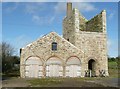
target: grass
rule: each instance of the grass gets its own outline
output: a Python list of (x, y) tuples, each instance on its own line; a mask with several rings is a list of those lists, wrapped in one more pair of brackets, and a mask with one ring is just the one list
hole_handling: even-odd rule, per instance
[(118, 63), (115, 61), (109, 61), (108, 64), (109, 69), (118, 69)]
[(35, 85), (42, 86), (47, 86), (52, 85), (61, 84), (63, 82), (63, 78), (58, 78), (60, 79), (56, 78), (43, 78), (39, 79), (35, 78), (37, 79), (31, 79), (27, 81), (33, 86), (37, 86)]
[(115, 61), (109, 61), (108, 64), (108, 68), (110, 77), (114, 77), (117, 78), (118, 76), (118, 63)]

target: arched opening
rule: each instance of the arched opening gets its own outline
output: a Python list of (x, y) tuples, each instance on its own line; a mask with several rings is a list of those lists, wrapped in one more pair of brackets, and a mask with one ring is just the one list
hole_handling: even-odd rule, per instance
[(93, 77), (91, 76), (95, 76), (95, 69), (96, 63), (94, 59), (90, 59), (88, 62), (88, 72), (89, 72), (88, 76)]
[(66, 65), (66, 76), (69, 77), (80, 77), (81, 75), (81, 64), (80, 60), (76, 57), (71, 57), (67, 60)]
[(49, 77), (62, 77), (63, 75), (63, 70), (62, 63), (60, 59), (56, 57), (52, 57), (48, 59), (46, 63), (46, 76)]
[(43, 71), (42, 73), (43, 69), (42, 62), (38, 57), (29, 57), (25, 62), (25, 77), (34, 78), (38, 78), (43, 76)]
[(88, 69), (90, 70), (94, 70), (95, 64), (95, 60), (91, 59), (88, 61)]

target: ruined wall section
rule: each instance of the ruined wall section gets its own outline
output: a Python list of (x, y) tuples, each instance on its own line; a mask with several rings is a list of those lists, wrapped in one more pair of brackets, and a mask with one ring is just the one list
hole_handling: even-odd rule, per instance
[(90, 20), (86, 22), (86, 31), (95, 32), (106, 32), (105, 27), (106, 29), (106, 11), (104, 10), (99, 14), (95, 16), (95, 17)]
[[(96, 66), (96, 74), (99, 75), (99, 70), (104, 70), (106, 71), (106, 75), (110, 75), (108, 73), (108, 69), (107, 52), (107, 42), (106, 25), (106, 12), (104, 9), (102, 12), (89, 21), (88, 21), (83, 17), (80, 18), (82, 19), (79, 19), (79, 23), (76, 23), (75, 25), (75, 29), (74, 27), (75, 31), (77, 29), (77, 25), (79, 24), (79, 28), (80, 30), (75, 33), (76, 37), (75, 42), (75, 46), (77, 47), (84, 52), (84, 61), (83, 65), (84, 65), (83, 71), (88, 70), (88, 62), (90, 59), (94, 59), (96, 62), (98, 66)], [(76, 15), (75, 19), (79, 18), (77, 16)], [(77, 11), (76, 13), (78, 13)], [(83, 24), (83, 28), (82, 26)], [(86, 29), (85, 27), (86, 25)]]
[(80, 12), (79, 19), (80, 23), (79, 24), (79, 30), (84, 31), (86, 30), (86, 22), (88, 21)]
[(84, 52), (84, 61), (82, 65), (83, 65), (83, 69), (82, 72), (83, 70), (82, 74), (85, 70), (88, 70), (88, 62), (90, 59), (94, 59), (95, 60), (97, 64), (96, 69), (96, 74), (99, 75), (99, 70), (104, 70), (106, 71), (106, 75), (110, 75), (108, 73), (108, 69), (107, 52), (107, 43), (106, 26), (106, 11), (104, 10), (99, 14), (90, 20), (88, 21), (80, 14), (78, 9), (73, 9), (72, 13), (70, 18), (66, 17), (67, 18), (66, 22), (63, 22), (64, 26), (63, 24), (63, 37), (66, 39), (70, 38), (69, 39), (69, 41), (77, 47)]

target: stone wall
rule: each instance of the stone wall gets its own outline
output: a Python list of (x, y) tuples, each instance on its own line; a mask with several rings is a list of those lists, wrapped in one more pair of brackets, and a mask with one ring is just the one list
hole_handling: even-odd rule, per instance
[[(94, 32), (93, 33), (89, 32), (80, 32), (78, 38), (77, 42), (76, 40), (76, 44), (79, 44), (75, 46), (77, 47), (84, 52), (84, 60), (86, 65), (87, 65), (89, 60), (92, 59), (94, 59), (95, 60), (97, 64), (95, 65), (97, 65), (96, 68), (97, 75), (99, 75), (99, 70), (105, 70), (107, 75), (108, 75), (108, 64), (107, 60), (108, 62), (107, 57), (107, 40), (106, 33), (102, 33)], [(85, 66), (84, 69), (88, 70), (88, 66)]]
[(103, 31), (102, 26), (103, 26), (102, 23), (102, 12), (90, 20), (86, 22), (86, 31), (95, 32), (102, 32)]
[[(63, 37), (67, 40), (71, 42), (73, 45), (75, 43), (74, 38), (75, 38), (74, 35), (75, 37), (74, 32), (74, 25), (73, 16), (71, 15), (72, 16), (68, 18), (67, 16), (63, 21)], [(68, 31), (68, 29), (69, 29), (69, 30)], [(69, 35), (68, 36), (68, 34), (69, 34)]]
[(63, 37), (71, 43), (75, 45), (76, 41), (75, 39), (77, 38), (77, 35), (76, 35), (79, 31), (79, 20), (80, 22), (79, 18), (80, 14), (79, 15), (79, 10), (75, 9), (73, 9), (72, 12), (71, 16), (67, 17), (64, 18), (63, 23)]
[[(21, 60), (20, 63), (21, 61), (20, 65), (21, 63), (20, 69), (21, 73), (21, 77), (25, 77), (25, 61), (30, 57), (39, 57), (43, 63), (43, 66), (45, 66), (47, 60), (51, 57), (57, 57), (62, 60), (62, 61), (64, 65), (62, 66), (65, 66), (66, 62), (67, 59), (74, 56), (74, 57), (78, 57), (81, 61), (81, 65), (83, 62), (83, 52), (76, 47), (74, 45), (67, 41), (63, 38), (58, 35), (54, 32), (51, 32), (51, 33), (45, 36), (44, 36), (36, 41), (35, 41), (24, 48), (22, 48), (20, 60)], [(51, 50), (51, 46), (52, 42), (57, 42), (58, 48), (57, 46), (57, 51), (53, 51)], [(84, 76), (84, 72), (83, 75), (81, 76)]]
[[(63, 21), (63, 37), (66, 39), (70, 38), (69, 39), (69, 41), (78, 48), (84, 52), (84, 63), (82, 64), (83, 66), (84, 71), (87, 70), (88, 70), (88, 62), (90, 59), (94, 59), (96, 62), (96, 72), (98, 76), (99, 74), (99, 70), (104, 70), (106, 71), (106, 75), (110, 75), (108, 73), (108, 69), (107, 52), (107, 43), (106, 26), (106, 11), (104, 10), (99, 14), (95, 16), (95, 17), (88, 21), (80, 14), (78, 9), (73, 9), (73, 11), (71, 17), (72, 18), (67, 18), (67, 17), (63, 20), (66, 20), (65, 22)], [(68, 23), (73, 23), (71, 24)]]
[[(67, 31), (69, 34), (71, 30), (72, 31), (71, 33), (77, 29), (72, 27), (77, 26), (78, 23), (79, 25), (80, 26), (76, 28), (79, 28), (80, 31), (97, 32), (106, 32), (105, 29), (106, 31), (105, 27), (106, 29), (106, 11), (104, 10), (99, 14), (94, 17), (90, 20), (87, 20), (81, 13), (80, 14), (78, 10), (74, 8), (72, 11), (71, 16), (67, 17), (63, 20), (63, 32), (64, 30), (63, 34), (67, 33), (64, 31)], [(75, 24), (75, 19), (79, 19), (80, 20), (76, 23)], [(70, 30), (65, 30), (69, 28)], [(65, 36), (66, 38), (66, 35)]]
[[(88, 70), (88, 63), (90, 59), (96, 60), (95, 61), (95, 71), (97, 76), (99, 76), (100, 73), (99, 70), (105, 70), (108, 77), (108, 70), (107, 51), (107, 44), (106, 25), (106, 11), (104, 10), (99, 14), (90, 20), (88, 21), (80, 14), (78, 9), (73, 9), (71, 14), (69, 14), (69, 16), (64, 18), (63, 23), (63, 38), (58, 35), (54, 32), (49, 33), (49, 34), (44, 36), (36, 41), (35, 41), (28, 45), (24, 48), (21, 49), (21, 58), (20, 69), (21, 77), (25, 77), (25, 61), (30, 57), (39, 57), (40, 59), (43, 63), (43, 67), (45, 70), (46, 62), (50, 57), (57, 57), (62, 60), (63, 64), (62, 66), (65, 66), (67, 59), (71, 57), (76, 57), (80, 59), (81, 61), (81, 76), (85, 76), (85, 71)], [(57, 51), (52, 51), (51, 49), (52, 45), (51, 47), (52, 42), (56, 42), (58, 47), (57, 46)], [(45, 73), (44, 71), (44, 75), (45, 77)]]
[(80, 23), (79, 24), (79, 28), (80, 26), (79, 30), (84, 31), (86, 30), (86, 22), (88, 21), (80, 12), (79, 19)]

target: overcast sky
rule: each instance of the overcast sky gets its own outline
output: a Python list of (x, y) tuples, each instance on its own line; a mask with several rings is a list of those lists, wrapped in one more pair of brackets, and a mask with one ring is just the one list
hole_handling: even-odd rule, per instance
[[(33, 41), (34, 41), (44, 35), (50, 33), (48, 32), (54, 31), (58, 33), (58, 34), (62, 36), (62, 21), (66, 14), (66, 3), (64, 2), (41, 2), (37, 3), (29, 2), (12, 2), (6, 3), (8, 2), (2, 4), (2, 24), (3, 34), (2, 32), (3, 41), (7, 41), (8, 42), (15, 47), (17, 51), (16, 54), (19, 55), (19, 49), (23, 47)], [(90, 3), (86, 2), (82, 3), (83, 2), (76, 2), (78, 3), (73, 3), (73, 7), (78, 8), (83, 15), (89, 20), (90, 19), (101, 12), (104, 8), (107, 12), (107, 25), (108, 49), (108, 55), (112, 57), (116, 57), (118, 54), (118, 3), (116, 2), (112, 3), (114, 2), (100, 2)]]

